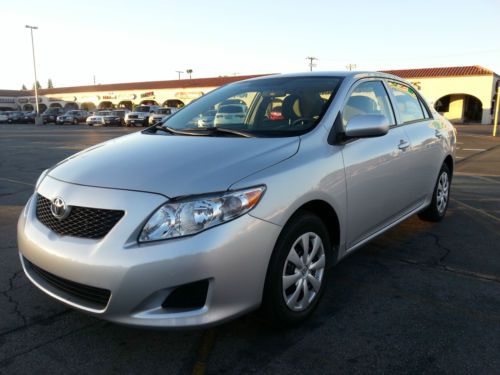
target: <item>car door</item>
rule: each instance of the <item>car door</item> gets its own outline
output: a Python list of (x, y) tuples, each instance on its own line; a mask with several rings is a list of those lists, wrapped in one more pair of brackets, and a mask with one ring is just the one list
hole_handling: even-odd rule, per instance
[(408, 85), (401, 82), (391, 80), (387, 80), (389, 91), (397, 113), (398, 121), (403, 127), (410, 141), (411, 164), (407, 178), (410, 182), (409, 186), (411, 197), (416, 205), (424, 203), (426, 196), (432, 193), (444, 156), (442, 153), (443, 147), (439, 147), (444, 140), (440, 129), (441, 125), (439, 121), (434, 119), (427, 105), (414, 89)]
[(407, 195), (408, 183), (405, 177), (410, 163), (407, 153), (410, 145), (409, 140), (403, 128), (396, 125), (394, 112), (386, 88), (382, 80), (370, 79), (356, 82), (345, 102), (341, 115), (344, 128), (348, 123), (349, 119), (357, 115), (372, 114), (383, 114), (388, 120), (391, 126), (389, 131), (386, 135), (379, 137), (352, 139), (345, 144), (342, 151), (345, 165), (347, 196), (347, 249), (351, 248), (397, 219), (410, 209)]

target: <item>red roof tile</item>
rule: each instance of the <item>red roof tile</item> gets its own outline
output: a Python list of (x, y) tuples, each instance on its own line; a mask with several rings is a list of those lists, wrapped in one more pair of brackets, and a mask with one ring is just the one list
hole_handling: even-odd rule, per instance
[[(59, 94), (79, 92), (111, 91), (128, 90), (137, 90), (144, 89), (151, 90), (158, 89), (181, 88), (183, 89), (201, 87), (216, 87), (242, 80), (264, 76), (270, 74), (263, 74), (259, 75), (252, 75), (236, 76), (220, 77), (206, 78), (188, 79), (176, 80), (158, 81), (140, 82), (124, 83), (83, 86), (66, 87), (47, 89), (42, 89), (38, 90), (39, 95), (52, 94)], [(31, 89), (28, 94), (32, 94)]]
[(436, 68), (408, 69), (398, 70), (387, 70), (382, 72), (386, 73), (391, 74), (398, 76), (402, 78), (426, 78), (445, 77), (468, 76), (478, 76), (491, 75), (495, 74), (494, 72), (485, 68), (475, 65), (477, 66), (446, 67)]

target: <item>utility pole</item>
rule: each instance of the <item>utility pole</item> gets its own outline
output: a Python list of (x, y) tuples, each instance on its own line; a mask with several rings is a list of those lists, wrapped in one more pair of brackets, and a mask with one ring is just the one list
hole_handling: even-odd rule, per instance
[(178, 73), (178, 77), (179, 81), (181, 78), (181, 74), (185, 72), (183, 71), (176, 71)]
[(357, 68), (356, 64), (350, 64), (346, 65), (346, 67), (349, 71), (353, 71), (352, 70)]
[(318, 58), (314, 57), (306, 57), (306, 60), (310, 60), (309, 61), (310, 72), (311, 71), (313, 70), (313, 66), (314, 67), (317, 65), (313, 62), (316, 60), (318, 60)]
[(33, 26), (27, 25), (24, 27), (30, 29), (31, 37), (32, 50), (33, 62), (34, 71), (35, 83), (35, 90), (36, 112), (35, 124), (39, 125), (41, 124), (41, 120), (39, 112), (38, 92), (37, 81), (36, 65), (35, 56), (34, 42), (33, 35), (33, 30), (37, 30), (38, 28), (37, 26)]
[(96, 83), (96, 77), (97, 76), (93, 75), (93, 84), (95, 87)]

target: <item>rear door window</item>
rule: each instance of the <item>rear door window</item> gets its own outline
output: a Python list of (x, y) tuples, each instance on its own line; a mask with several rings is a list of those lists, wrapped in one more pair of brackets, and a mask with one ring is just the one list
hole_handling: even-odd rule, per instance
[(388, 84), (391, 90), (395, 100), (395, 105), (397, 106), (401, 119), (402, 123), (409, 123), (423, 120), (430, 117), (429, 116), (423, 103), (419, 99), (413, 88), (397, 82), (392, 81), (388, 81)]

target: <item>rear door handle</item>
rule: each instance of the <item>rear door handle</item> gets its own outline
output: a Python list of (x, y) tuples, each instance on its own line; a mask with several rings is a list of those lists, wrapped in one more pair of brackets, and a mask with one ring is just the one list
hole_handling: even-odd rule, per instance
[(398, 146), (399, 149), (404, 151), (405, 150), (410, 146), (410, 142), (404, 140), (400, 140), (400, 142)]

